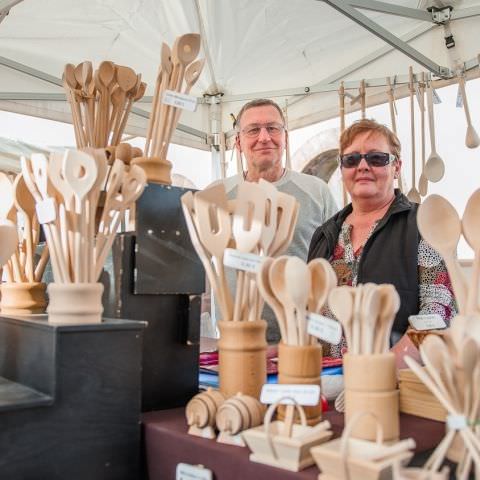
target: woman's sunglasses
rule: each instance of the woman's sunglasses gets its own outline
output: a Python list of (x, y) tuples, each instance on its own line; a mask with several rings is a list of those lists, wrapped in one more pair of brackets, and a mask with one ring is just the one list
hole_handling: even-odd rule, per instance
[(353, 168), (358, 166), (362, 158), (364, 158), (370, 167), (380, 167), (385, 166), (392, 162), (396, 159), (396, 156), (390, 153), (378, 152), (371, 152), (363, 154), (359, 153), (355, 153), (347, 154), (340, 156), (340, 163), (341, 167), (348, 168)]

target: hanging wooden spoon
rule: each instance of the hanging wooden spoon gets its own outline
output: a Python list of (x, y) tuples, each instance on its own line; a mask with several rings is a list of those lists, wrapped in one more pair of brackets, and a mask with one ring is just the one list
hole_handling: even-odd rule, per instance
[(480, 145), (480, 139), (472, 124), (466, 93), (465, 83), (465, 79), (462, 73), (459, 77), (459, 85), (461, 93), (463, 99), (463, 103), (467, 124), (467, 128), (465, 142), (466, 146), (471, 149), (476, 148)]
[(435, 125), (433, 103), (433, 95), (431, 81), (427, 84), (427, 103), (429, 126), (429, 132), (431, 148), (431, 152), (425, 165), (424, 172), (428, 181), (433, 182), (438, 182), (443, 178), (445, 170), (445, 166), (443, 161), (436, 151), (435, 142)]
[(459, 306), (460, 313), (464, 314), (466, 310), (466, 284), (464, 276), (456, 257), (456, 252), (457, 246), (461, 233), (461, 223), (458, 214), (455, 209), (445, 198), (435, 194), (429, 196), (418, 209), (417, 218), (418, 227), (421, 235), (443, 258), (447, 267), (451, 280), (455, 296)]
[(409, 67), (409, 81), (410, 103), (410, 115), (411, 123), (410, 121), (411, 131), (411, 152), (412, 160), (411, 164), (412, 168), (412, 186), (410, 190), (407, 195), (407, 197), (411, 202), (416, 203), (420, 203), (421, 199), (420, 195), (416, 187), (416, 176), (415, 145), (415, 134), (414, 111), (414, 93), (415, 93), (412, 67)]
[(418, 186), (419, 192), (421, 196), (426, 196), (428, 192), (428, 180), (424, 174), (426, 160), (425, 155), (425, 74), (426, 73), (422, 72), (421, 82), (419, 84), (420, 101), (419, 101), (421, 124), (421, 153), (422, 167), (421, 174), (419, 179)]
[(480, 264), (480, 189), (477, 189), (470, 197), (467, 203), (462, 219), (462, 231), (465, 239), (474, 252), (474, 259), (471, 278), (471, 282), (468, 286), (466, 312), (469, 316), (478, 313), (478, 298), (479, 286)]

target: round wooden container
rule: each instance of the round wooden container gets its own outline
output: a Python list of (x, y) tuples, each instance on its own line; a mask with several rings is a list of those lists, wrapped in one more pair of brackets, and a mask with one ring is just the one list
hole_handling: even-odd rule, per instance
[(267, 324), (263, 319), (255, 321), (218, 321), (220, 336), (218, 343), (219, 357), (219, 383), (220, 391), (229, 398), (239, 392), (259, 399), (262, 386), (266, 381), (266, 353), (267, 345), (265, 333)]
[(9, 315), (19, 315), (40, 314), (45, 313), (45, 309), (47, 305), (46, 294), (46, 283), (32, 282), (30, 283), (3, 283), (1, 286), (1, 293), (0, 310), (2, 314)]
[[(387, 441), (399, 440), (399, 391), (395, 390), (383, 392), (360, 392), (345, 389), (345, 424), (348, 424), (353, 417), (360, 413), (370, 412), (375, 415), (382, 426), (383, 430), (383, 438)], [(374, 417), (365, 414), (357, 423), (352, 431), (352, 437), (360, 439), (373, 441), (376, 439), (377, 421)]]
[(381, 354), (367, 354), (363, 355), (349, 354), (345, 354), (343, 358), (344, 381), (345, 389), (361, 392), (374, 392), (391, 391), (396, 389), (397, 382), (395, 358), (393, 353), (389, 352)]
[(225, 401), (218, 410), (216, 417), (216, 423), (217, 427), (220, 432), (226, 432), (231, 435), (235, 435), (246, 429), (255, 427), (262, 424), (266, 408), (256, 398), (239, 393)]
[(159, 157), (137, 157), (132, 159), (130, 163), (132, 165), (138, 165), (143, 168), (146, 174), (148, 183), (156, 183), (172, 185), (171, 175), (172, 163), (166, 159), (162, 159)]
[[(322, 348), (320, 344), (303, 346), (288, 345), (280, 343), (278, 347), (278, 383), (283, 384), (308, 384), (321, 385), (322, 357)], [(317, 406), (305, 406), (304, 409), (307, 420), (307, 424), (311, 426), (320, 422), (322, 417), (322, 406), (320, 400)], [(283, 405), (278, 408), (277, 414), (279, 419), (283, 420), (285, 409)]]
[(199, 428), (204, 428), (208, 426), (214, 427), (217, 411), (226, 399), (221, 392), (209, 388), (207, 391), (198, 394), (190, 400), (186, 407), (186, 418), (189, 426), (195, 425)]
[(54, 283), (50, 283), (47, 288), (49, 299), (49, 304), (47, 310), (49, 322), (59, 324), (72, 324), (101, 323), (103, 310), (102, 300), (102, 296), (104, 288), (102, 283), (72, 283), (66, 284)]

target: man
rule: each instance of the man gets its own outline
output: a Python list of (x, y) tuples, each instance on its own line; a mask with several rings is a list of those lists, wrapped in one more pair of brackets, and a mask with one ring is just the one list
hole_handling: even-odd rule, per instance
[[(310, 240), (316, 228), (332, 216), (338, 209), (326, 183), (319, 178), (289, 170), (282, 166), (282, 157), (288, 141), (288, 133), (285, 128), (285, 120), (281, 108), (273, 101), (266, 99), (256, 99), (244, 105), (237, 116), (235, 127), (237, 131), (236, 147), (245, 157), (247, 165), (247, 171), (240, 174), (221, 180), (230, 199), (235, 198), (238, 184), (243, 181), (258, 182), (261, 178), (270, 182), (280, 191), (294, 196), (300, 204), (298, 219), (292, 242), (285, 254), (294, 255), (306, 260)], [(270, 343), (277, 342), (280, 338), (278, 326), (270, 309), (266, 307), (262, 317), (268, 322), (267, 339)]]

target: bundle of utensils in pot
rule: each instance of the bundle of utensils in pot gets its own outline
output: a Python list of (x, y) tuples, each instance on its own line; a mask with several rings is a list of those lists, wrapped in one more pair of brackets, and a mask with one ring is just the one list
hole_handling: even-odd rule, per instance
[(146, 89), (146, 83), (141, 81), (141, 74), (137, 74), (134, 70), (126, 66), (117, 65), (110, 61), (101, 62), (97, 70), (93, 71), (92, 61), (84, 61), (76, 66), (72, 64), (66, 64), (64, 68), (63, 84), (71, 109), (77, 148), (90, 147), (104, 147), (108, 145), (117, 145), (121, 140), (133, 104), (142, 98)]
[[(222, 320), (217, 323), (220, 332), (219, 347), (219, 375), (220, 389), (227, 397), (240, 392), (258, 398), (262, 387), (266, 380), (266, 322), (261, 317), (263, 301), (256, 285), (256, 273), (265, 256), (278, 256), (287, 248), (292, 238), (298, 213), (298, 203), (294, 197), (277, 191), (271, 183), (261, 180), (257, 183), (242, 182), (238, 187), (236, 200), (228, 200), (223, 184), (218, 184), (194, 194), (188, 192), (182, 196), (182, 205), (192, 242), (204, 266), (218, 304)], [(228, 285), (225, 264), (236, 269), (229, 272), (236, 273), (236, 291), (234, 297)]]
[[(400, 304), (400, 298), (393, 285), (366, 283), (355, 287), (343, 286), (333, 289), (329, 296), (328, 303), (330, 309), (343, 326), (349, 352), (343, 356), (345, 389), (335, 403), (339, 410), (344, 410), (346, 423), (359, 412), (374, 412), (382, 427), (384, 438), (389, 441), (399, 439), (399, 393), (397, 389), (395, 358), (394, 354), (389, 352), (391, 328)], [(376, 435), (376, 425), (372, 416), (363, 416), (352, 431), (352, 437), (368, 440), (374, 440)]]
[(45, 286), (41, 281), (48, 259), (48, 248), (44, 248), (40, 256), (35, 255), (40, 236), (40, 229), (35, 209), (35, 203), (20, 173), (13, 180), (4, 173), (0, 173), (0, 189), (2, 193), (2, 201), (0, 205), (0, 238), (2, 246), (1, 251), (0, 266), (3, 266), (5, 283), (1, 286), (2, 294), (0, 306), (2, 314), (28, 314), (43, 313), (46, 307)]
[(440, 402), (447, 412), (447, 433), (430, 457), (425, 466), (429, 471), (435, 472), (440, 468), (445, 457), (457, 463), (457, 478), (464, 479), (468, 478), (474, 461), (476, 472), (475, 478), (480, 478), (480, 430), (479, 426), (480, 396), (478, 390), (480, 383), (480, 345), (471, 337), (468, 323), (464, 316), (457, 316), (452, 321), (450, 329), (442, 336), (428, 335), (419, 347), (424, 369), (410, 357), (406, 356), (405, 361), (411, 369)]
[[(141, 194), (146, 184), (145, 174), (139, 166), (131, 166), (128, 171), (122, 161), (116, 159), (108, 172), (104, 149), (88, 149), (84, 151), (70, 150), (50, 153), (49, 159), (42, 154), (35, 154), (29, 159), (21, 158), (22, 177), (35, 202), (38, 219), (43, 228), (50, 253), (54, 282), (48, 285), (49, 301), (49, 321), (68, 323), (101, 321), (102, 306), (101, 301), (103, 286), (98, 282), (103, 266), (125, 213)], [(106, 189), (103, 211), (97, 229), (96, 215), (101, 189)]]
[(162, 181), (162, 169), (172, 165), (167, 160), (168, 148), (179, 120), (182, 109), (194, 110), (196, 106), (196, 99), (188, 95), (197, 81), (202, 71), (205, 59), (196, 60), (201, 44), (200, 34), (190, 33), (177, 37), (171, 49), (165, 42), (161, 46), (161, 60), (158, 70), (147, 131), (145, 153), (146, 158), (138, 161), (146, 169), (149, 180)]

